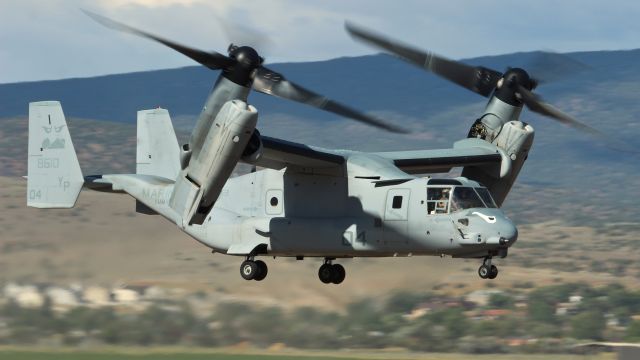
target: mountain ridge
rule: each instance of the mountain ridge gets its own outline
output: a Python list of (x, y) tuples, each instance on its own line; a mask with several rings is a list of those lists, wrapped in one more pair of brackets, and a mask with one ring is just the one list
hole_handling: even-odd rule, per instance
[[(0, 117), (8, 117), (26, 115), (28, 102), (46, 99), (56, 99), (66, 104), (65, 109), (75, 117), (127, 122), (134, 121), (135, 110), (162, 105), (177, 115), (197, 115), (218, 73), (199, 66), (186, 67), (54, 80), (0, 84)], [(412, 115), (436, 113), (453, 105), (476, 101), (480, 98), (473, 94), (388, 55), (378, 54), (354, 57), (343, 57), (324, 61), (270, 64), (269, 66), (299, 84), (343, 102), (351, 103), (366, 111), (388, 110), (405, 111)], [(596, 70), (603, 66), (617, 71), (639, 69), (640, 49), (628, 50), (568, 53), (562, 56), (584, 62)], [(286, 101), (257, 94), (250, 99), (258, 108), (269, 113), (291, 114), (319, 119), (336, 117)], [(503, 71), (508, 66), (524, 66), (542, 52), (535, 51), (473, 58), (463, 60), (469, 64), (487, 66)], [(587, 75), (590, 81), (611, 75), (610, 71), (604, 72), (592, 71)], [(416, 104), (415, 98), (429, 97), (434, 99), (433, 104)], [(101, 99), (106, 101), (97, 107), (94, 102)]]
[[(268, 65), (296, 83), (413, 131), (408, 135), (391, 134), (302, 105), (256, 93), (248, 99), (260, 111), (259, 128), (262, 134), (322, 147), (370, 151), (449, 148), (454, 141), (464, 137), (476, 118), (481, 115), (486, 99), (388, 55), (379, 54), (306, 63), (288, 63)], [(638, 207), (634, 199), (640, 198), (640, 168), (637, 156), (613, 151), (586, 135), (525, 110), (520, 119), (533, 125), (537, 134), (529, 159), (518, 180), (517, 194), (508, 196), (505, 207), (522, 218), (544, 212), (544, 220), (560, 217), (566, 219), (579, 218), (633, 220)], [(176, 128), (183, 133), (189, 133), (218, 73), (197, 66), (85, 78), (11, 84), (0, 84), (0, 118), (26, 117), (29, 100), (60, 100), (68, 118), (107, 120), (99, 131), (105, 135), (113, 121), (135, 125), (136, 110), (161, 106), (169, 109)], [(543, 84), (537, 90), (548, 102), (584, 122), (636, 148), (640, 146), (640, 49), (629, 50), (570, 53), (562, 56), (583, 63), (588, 67), (577, 73), (563, 74), (557, 81)], [(16, 161), (23, 161), (21, 143), (26, 143), (26, 123), (4, 121), (4, 139), (0, 138), (0, 149)], [(507, 65), (528, 67), (539, 51), (466, 59), (468, 63), (504, 70)], [(104, 144), (112, 140), (90, 135), (97, 123), (90, 125), (79, 120), (72, 123), (71, 136), (83, 136), (85, 144)], [(569, 206), (555, 209), (549, 204), (558, 198)], [(15, 175), (24, 165), (19, 165), (8, 175)], [(522, 207), (523, 203), (534, 204), (534, 208)], [(101, 161), (108, 164), (109, 158), (103, 157)], [(126, 130), (132, 140), (135, 134)]]

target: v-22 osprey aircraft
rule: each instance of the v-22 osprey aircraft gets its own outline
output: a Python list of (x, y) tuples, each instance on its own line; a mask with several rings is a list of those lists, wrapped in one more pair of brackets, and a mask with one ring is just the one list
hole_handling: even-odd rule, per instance
[[(241, 257), (240, 275), (247, 280), (263, 280), (267, 275), (267, 265), (259, 256), (323, 259), (317, 275), (323, 283), (340, 284), (345, 278), (345, 268), (335, 260), (358, 257), (400, 257), (428, 255), (483, 259), (477, 273), (484, 279), (494, 279), (499, 271), (492, 261), (494, 257), (505, 258), (518, 236), (517, 226), (499, 209), (523, 166), (532, 145), (535, 130), (518, 119), (524, 104), (535, 111), (578, 127), (585, 126), (552, 108), (530, 92), (536, 84), (523, 69), (510, 69), (505, 74), (482, 67), (473, 67), (394, 43), (383, 37), (351, 25), (346, 28), (354, 37), (381, 47), (477, 93), (490, 98), (484, 112), (471, 128), (468, 136), (447, 149), (385, 152), (366, 152), (325, 149), (260, 135), (257, 129), (258, 110), (246, 102), (250, 89), (300, 102), (390, 131), (401, 132), (400, 128), (363, 114), (299, 86), (263, 66), (263, 60), (252, 47), (230, 45), (228, 56), (193, 49), (92, 13), (87, 14), (106, 26), (154, 40), (182, 53), (209, 68), (221, 71), (187, 144), (179, 146), (167, 109), (157, 109), (138, 111), (136, 173), (83, 176), (60, 103), (52, 101), (30, 103), (29, 111), (28, 177), (27, 205), (38, 208), (69, 208), (74, 206), (82, 187), (112, 193), (127, 193), (136, 200), (136, 211), (145, 214), (159, 214), (214, 252)], [(240, 161), (262, 169), (231, 178), (233, 169)], [(462, 167), (462, 175), (457, 178), (422, 177), (417, 174), (442, 173)]]

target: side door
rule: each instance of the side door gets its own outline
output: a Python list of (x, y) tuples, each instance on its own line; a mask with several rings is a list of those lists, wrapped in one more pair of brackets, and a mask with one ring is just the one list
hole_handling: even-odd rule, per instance
[(408, 211), (411, 189), (390, 189), (387, 193), (385, 207), (383, 228), (384, 234), (384, 244), (402, 243), (406, 243), (406, 239), (408, 227)]

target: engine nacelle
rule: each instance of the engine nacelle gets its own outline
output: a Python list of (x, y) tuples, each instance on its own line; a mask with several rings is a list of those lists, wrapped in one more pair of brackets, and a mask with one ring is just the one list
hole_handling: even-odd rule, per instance
[(190, 152), (190, 156), (183, 156), (183, 162), (188, 162), (187, 166), (182, 170), (176, 182), (170, 201), (170, 206), (183, 218), (183, 225), (190, 224), (202, 224), (218, 197), (224, 185), (246, 150), (247, 146), (254, 134), (258, 114), (255, 108), (238, 99), (225, 103), (220, 110), (208, 132), (200, 149), (184, 149), (186, 155)]
[(501, 169), (508, 169), (508, 171), (502, 171), (496, 172), (490, 167), (470, 167), (463, 169), (462, 176), (472, 179), (481, 183), (490, 190), (495, 201), (500, 207), (514, 183), (525, 161), (532, 146), (535, 133), (533, 127), (516, 120), (507, 122), (501, 126), (496, 136), (492, 139), (491, 144), (499, 151), (502, 156), (502, 160)]
[(534, 135), (534, 129), (529, 125), (518, 120), (522, 110), (522, 105), (515, 106), (500, 100), (497, 96), (493, 96), (487, 105), (483, 116), (474, 123), (469, 132), (468, 137), (483, 140), (495, 147), (503, 157), (499, 172), (493, 167), (479, 166), (463, 168), (462, 176), (480, 182), (488, 188), (498, 205), (502, 204), (516, 179), (525, 161), (532, 146)]
[(249, 164), (253, 164), (259, 160), (262, 156), (263, 152), (263, 144), (261, 139), (260, 132), (256, 129), (255, 129), (248, 142), (243, 152), (241, 157), (242, 161)]

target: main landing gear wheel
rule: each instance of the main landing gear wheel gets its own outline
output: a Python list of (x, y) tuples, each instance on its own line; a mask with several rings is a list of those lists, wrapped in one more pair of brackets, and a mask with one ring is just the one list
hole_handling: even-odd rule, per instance
[(240, 267), (240, 273), (242, 277), (246, 280), (253, 280), (260, 281), (264, 279), (267, 275), (268, 271), (267, 265), (263, 261), (259, 260), (256, 261), (248, 259), (243, 262)]
[(319, 268), (318, 275), (320, 281), (326, 284), (332, 283), (335, 284), (339, 284), (343, 282), (346, 276), (346, 272), (343, 266), (339, 264), (331, 264), (328, 260)]
[(346, 276), (346, 272), (343, 266), (339, 264), (333, 264), (332, 267), (333, 274), (332, 283), (335, 284), (339, 284), (343, 282)]
[(326, 284), (328, 284), (332, 282), (333, 275), (332, 266), (331, 264), (325, 263), (319, 269), (318, 274), (320, 281)]
[(259, 281), (261, 281), (265, 279), (267, 275), (268, 271), (268, 269), (266, 263), (260, 260), (255, 261), (258, 266), (258, 272), (254, 278), (254, 280)]
[(253, 280), (256, 276), (258, 272), (258, 266), (256, 262), (251, 260), (247, 260), (243, 262), (242, 263), (240, 269), (241, 276), (246, 280)]

